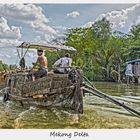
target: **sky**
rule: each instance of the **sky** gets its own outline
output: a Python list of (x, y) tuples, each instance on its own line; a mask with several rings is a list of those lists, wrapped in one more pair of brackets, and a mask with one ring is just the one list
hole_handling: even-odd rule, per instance
[[(117, 30), (125, 33), (129, 32), (131, 26), (140, 23), (140, 4), (0, 4), (0, 60), (8, 64), (18, 64), (18, 58), (16, 48), (15, 46), (19, 45), (23, 42), (36, 42), (45, 43), (52, 42), (53, 39), (62, 39), (68, 28), (83, 27), (89, 27), (96, 21), (104, 17), (106, 17), (113, 25), (113, 30)], [(30, 65), (36, 58), (36, 53), (34, 50), (30, 50), (26, 57), (27, 64)]]

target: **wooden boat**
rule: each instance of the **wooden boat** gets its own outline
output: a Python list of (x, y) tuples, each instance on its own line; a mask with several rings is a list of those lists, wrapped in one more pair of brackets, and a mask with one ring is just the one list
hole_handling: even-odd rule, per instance
[(6, 83), (6, 72), (2, 71), (0, 73), (0, 91), (2, 89), (6, 86), (5, 81)]
[[(83, 104), (82, 91), (80, 87), (82, 86), (82, 82), (81, 71), (79, 68), (75, 67), (71, 67), (71, 70), (66, 74), (58, 74), (51, 72), (50, 72), (45, 76), (34, 81), (33, 81), (27, 77), (28, 72), (26, 72), (22, 67), (20, 72), (17, 72), (8, 76), (6, 84), (6, 91), (4, 94), (4, 101), (10, 100), (18, 102), (22, 105), (27, 105), (48, 106), (59, 106), (68, 108), (74, 110), (75, 112), (82, 113), (83, 111)], [(56, 45), (46, 45), (27, 43), (22, 43), (21, 45), (16, 48), (27, 48), (27, 50), (33, 48), (41, 48), (45, 50), (51, 50), (62, 49), (72, 51), (77, 51), (73, 47)], [(23, 56), (21, 56), (21, 59), (23, 59)]]
[(4, 88), (5, 86), (5, 82), (1, 81), (3, 82), (0, 82), (0, 90)]
[(137, 117), (140, 117), (140, 112), (120, 102), (115, 99), (96, 89), (88, 79), (84, 76), (83, 75), (81, 70), (77, 67), (70, 67), (71, 70), (66, 74), (58, 74), (51, 72), (50, 72), (45, 76), (34, 81), (33, 81), (26, 75), (28, 74), (26, 70), (24, 70), (25, 64), (23, 64), (25, 55), (30, 48), (41, 48), (45, 50), (47, 49), (48, 50), (52, 51), (58, 49), (62, 49), (72, 51), (76, 51), (73, 47), (56, 45), (45, 45), (26, 43), (22, 43), (21, 45), (16, 48), (27, 48), (26, 52), (20, 56), (20, 62), (21, 70), (15, 73), (12, 73), (8, 75), (5, 88), (4, 87), (2, 91), (3, 95), (3, 100), (6, 101), (11, 100), (21, 104), (22, 106), (27, 105), (33, 105), (49, 107), (55, 106), (59, 106), (61, 107), (70, 109), (74, 111), (74, 113), (83, 113), (83, 92), (90, 93), (95, 96), (102, 98), (117, 105), (122, 107)]

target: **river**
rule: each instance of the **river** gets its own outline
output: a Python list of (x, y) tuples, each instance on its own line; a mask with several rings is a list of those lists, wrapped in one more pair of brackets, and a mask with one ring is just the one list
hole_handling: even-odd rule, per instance
[[(53, 128), (57, 129), (58, 128), (84, 128), (82, 129), (89, 128), (110, 128), (108, 129), (115, 128), (140, 128), (140, 118), (135, 117), (124, 109), (100, 98), (94, 96), (88, 93), (87, 93), (84, 98), (84, 112), (82, 115), (78, 116), (76, 114), (72, 114), (68, 111), (63, 109), (55, 108), (41, 108), (32, 106), (30, 107), (22, 107), (18, 104), (8, 101), (7, 103), (3, 103), (2, 98), (1, 96), (0, 99), (0, 128), (35, 128), (40, 129), (40, 128), (44, 129)], [(140, 86), (133, 86), (135, 85), (128, 86), (124, 85), (126, 84), (121, 84), (102, 82), (94, 82), (95, 87), (100, 90), (123, 103), (130, 106), (135, 109), (139, 111), (140, 111)]]

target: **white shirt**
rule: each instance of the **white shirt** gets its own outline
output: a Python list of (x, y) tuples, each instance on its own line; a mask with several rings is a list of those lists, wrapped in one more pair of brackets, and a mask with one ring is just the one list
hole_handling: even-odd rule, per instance
[(138, 61), (137, 64), (134, 64), (134, 72), (135, 76), (140, 76), (140, 63)]
[(132, 71), (132, 64), (128, 64), (127, 63), (126, 70), (131, 71)]
[[(72, 62), (72, 59), (68, 57), (63, 57), (59, 59), (54, 63), (54, 66), (63, 67), (65, 68), (58, 68), (57, 70), (60, 72), (64, 73), (66, 68), (64, 67), (70, 67)], [(68, 69), (67, 68), (67, 70), (68, 70)]]
[(132, 64), (130, 63), (131, 64), (127, 64), (126, 68), (125, 75), (132, 76), (133, 76), (132, 68)]

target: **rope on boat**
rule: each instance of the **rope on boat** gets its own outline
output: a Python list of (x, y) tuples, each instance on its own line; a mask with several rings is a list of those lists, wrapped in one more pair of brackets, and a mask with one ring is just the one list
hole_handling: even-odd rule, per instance
[(140, 118), (140, 112), (135, 110), (136, 109), (130, 108), (132, 107), (127, 106), (123, 103), (121, 103), (115, 99), (98, 90), (91, 86), (86, 84), (84, 88), (83, 86), (82, 89), (93, 94), (94, 95), (104, 99), (113, 103), (122, 107), (128, 111), (128, 112), (137, 117)]

